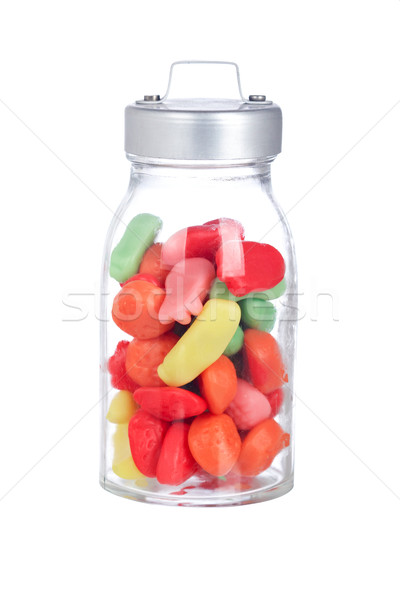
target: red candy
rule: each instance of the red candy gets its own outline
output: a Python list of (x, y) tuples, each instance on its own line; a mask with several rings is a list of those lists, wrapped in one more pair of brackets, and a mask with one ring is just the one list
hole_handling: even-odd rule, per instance
[(190, 427), (187, 423), (175, 423), (171, 425), (166, 434), (162, 445), (156, 471), (157, 480), (162, 484), (173, 485), (179, 485), (185, 481), (195, 473), (198, 467), (190, 451), (188, 443), (188, 435)]
[(284, 398), (284, 392), (282, 388), (275, 390), (267, 395), (267, 398), (271, 407), (271, 411), (270, 418), (272, 418), (276, 416), (279, 412)]
[(121, 390), (126, 390), (133, 393), (137, 390), (139, 386), (127, 373), (125, 364), (127, 351), (129, 345), (129, 341), (120, 341), (117, 346), (113, 356), (111, 356), (108, 362), (108, 367), (111, 377), (111, 383), (114, 388)]
[(239, 456), (241, 447), (241, 440), (236, 427), (232, 419), (226, 414), (215, 415), (206, 413), (195, 418), (190, 427), (189, 434), (189, 446), (192, 454), (199, 465), (206, 471), (212, 475), (217, 476), (222, 476), (227, 474), (232, 468), (236, 462)]
[(228, 240), (244, 238), (244, 231), (242, 225), (232, 219), (218, 219), (198, 226), (193, 226), (180, 230), (174, 234), (164, 243), (162, 251), (162, 261), (166, 264), (173, 265), (185, 258), (201, 257), (213, 262), (216, 253), (221, 244)]
[(237, 462), (234, 468), (234, 472), (246, 476), (255, 476), (268, 468), (272, 463), (275, 457), (279, 452), (290, 444), (290, 434), (284, 432), (278, 423), (272, 419), (267, 419), (257, 425), (248, 433), (243, 441), (239, 457)]
[(133, 460), (135, 464), (141, 473), (148, 477), (155, 477), (162, 444), (168, 429), (169, 424), (157, 418), (143, 410), (139, 410), (132, 418), (129, 423), (128, 432), (130, 447)]
[(117, 326), (128, 334), (141, 339), (149, 339), (158, 337), (172, 328), (175, 323), (163, 324), (158, 320), (158, 314), (166, 294), (164, 290), (147, 281), (140, 280), (136, 280), (124, 285), (114, 299), (112, 310), (112, 317)]
[(139, 270), (140, 274), (150, 275), (156, 278), (159, 286), (164, 287), (165, 280), (170, 268), (162, 263), (161, 258), (162, 249), (163, 245), (160, 243), (156, 243), (148, 248), (143, 257)]
[(253, 383), (255, 387), (265, 394), (268, 394), (277, 389), (282, 387), (284, 383), (288, 381), (288, 377), (283, 362), (278, 344), (273, 336), (269, 333), (253, 329), (246, 329), (244, 336), (244, 348), (248, 366)]
[(134, 399), (143, 409), (155, 416), (166, 421), (173, 421), (199, 415), (207, 409), (207, 404), (204, 399), (196, 394), (185, 389), (173, 387), (142, 387), (135, 392)]
[[(217, 266), (217, 277), (226, 284), (230, 292), (236, 296), (242, 296), (252, 292), (266, 290), (274, 287), (283, 279), (285, 272), (285, 265), (283, 257), (277, 249), (267, 244), (248, 241), (228, 241), (217, 250), (215, 258)], [(231, 262), (234, 256), (235, 263)]]
[(121, 288), (127, 284), (132, 282), (133, 281), (141, 280), (149, 282), (158, 287), (159, 287), (159, 282), (153, 275), (145, 273), (138, 273), (130, 278), (126, 281), (120, 284)]
[(172, 332), (168, 332), (157, 338), (146, 340), (135, 339), (130, 342), (126, 354), (126, 372), (141, 386), (152, 387), (165, 385), (158, 375), (157, 370), (159, 366), (163, 361), (165, 357), (180, 338)]
[(210, 412), (214, 414), (222, 414), (234, 398), (237, 390), (237, 377), (235, 368), (233, 364), (227, 356), (222, 355), (199, 375), (199, 381), (201, 392), (208, 404)]

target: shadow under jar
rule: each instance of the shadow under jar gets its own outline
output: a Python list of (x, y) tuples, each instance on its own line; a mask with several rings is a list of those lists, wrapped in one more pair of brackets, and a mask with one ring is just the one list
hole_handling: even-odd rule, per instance
[(271, 163), (281, 149), (282, 121), (280, 107), (268, 101), (167, 99), (161, 101), (137, 102), (125, 108), (126, 150), (130, 166), (129, 188), (112, 221), (107, 237), (102, 268), (101, 312), (101, 356), (100, 391), (102, 419), (100, 484), (108, 491), (139, 501), (184, 506), (221, 506), (245, 504), (276, 498), (293, 487), (293, 376), (297, 311), (297, 280), (294, 248), (288, 225), (271, 191)]

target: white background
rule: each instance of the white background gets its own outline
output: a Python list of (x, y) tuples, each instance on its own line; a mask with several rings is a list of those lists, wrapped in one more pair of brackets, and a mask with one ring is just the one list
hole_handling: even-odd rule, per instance
[[(1, 4), (0, 31), (1, 364), (2, 368), (0, 435), (1, 469), (0, 490), (1, 598), (194, 598), (398, 598), (400, 478), (399, 461), (399, 248), (400, 0), (272, 1), (135, 2), (131, 1), (8, 1)], [(164, 93), (170, 62), (186, 58), (232, 60), (240, 63), (244, 93), (264, 93), (282, 106), (284, 117), (283, 151), (273, 168), (274, 189), (288, 216), (296, 242), (304, 317), (300, 320), (296, 382), (296, 480), (293, 492), (272, 502), (230, 509), (177, 509), (136, 504), (107, 493), (98, 486), (98, 324), (96, 310), (102, 245), (110, 218), (126, 188), (129, 168), (123, 154), (123, 107), (145, 93)], [(69, 294), (81, 293), (81, 311), (67, 307)]]

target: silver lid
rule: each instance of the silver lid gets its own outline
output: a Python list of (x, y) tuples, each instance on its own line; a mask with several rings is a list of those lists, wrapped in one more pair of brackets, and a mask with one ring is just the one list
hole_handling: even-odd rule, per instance
[[(243, 160), (273, 157), (281, 152), (282, 126), (282, 115), (280, 107), (258, 94), (251, 95), (247, 101), (242, 94), (239, 71), (236, 63), (227, 63), (204, 61), (181, 61), (171, 66), (170, 77), (166, 94), (161, 98), (157, 95), (145, 96), (145, 100), (138, 101), (125, 108), (125, 149), (128, 154), (156, 159), (199, 160)], [(229, 64), (235, 66), (240, 99), (168, 99), (173, 69), (177, 64), (200, 63), (213, 64)]]

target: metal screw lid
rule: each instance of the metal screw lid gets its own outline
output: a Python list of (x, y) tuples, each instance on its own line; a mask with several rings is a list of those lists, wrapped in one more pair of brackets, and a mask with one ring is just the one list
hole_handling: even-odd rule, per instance
[[(248, 101), (242, 94), (239, 70), (237, 64), (217, 61), (179, 61), (171, 65), (168, 86), (165, 94), (161, 99), (159, 95), (146, 96), (125, 108), (125, 149), (128, 154), (156, 159), (197, 160), (238, 160), (261, 159), (276, 156), (281, 150), (282, 128), (282, 116), (280, 107), (266, 99), (265, 95), (250, 95)], [(239, 99), (168, 99), (174, 66), (181, 64), (200, 64), (198, 63), (233, 65), (236, 71)]]

